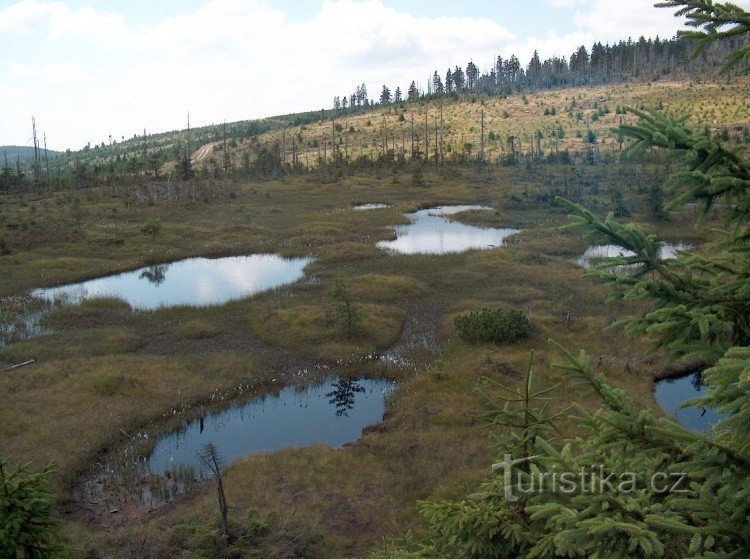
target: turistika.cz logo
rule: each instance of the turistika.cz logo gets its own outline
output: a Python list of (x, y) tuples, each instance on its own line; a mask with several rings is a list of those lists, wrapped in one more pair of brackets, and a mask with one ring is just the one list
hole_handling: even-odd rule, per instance
[(576, 472), (552, 472), (529, 468), (526, 472), (522, 468), (525, 463), (531, 465), (539, 456), (514, 458), (509, 454), (505, 454), (503, 460), (493, 465), (491, 470), (504, 477), (504, 496), (509, 501), (517, 501), (524, 495), (546, 492), (568, 494), (632, 493), (643, 489), (658, 494), (687, 492), (687, 474), (670, 472), (656, 472), (647, 477), (633, 472), (616, 472), (606, 471), (603, 465), (594, 465), (582, 468)]

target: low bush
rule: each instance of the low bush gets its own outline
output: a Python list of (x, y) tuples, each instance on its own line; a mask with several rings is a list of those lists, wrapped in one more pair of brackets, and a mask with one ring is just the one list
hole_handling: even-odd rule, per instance
[(219, 334), (219, 329), (213, 324), (196, 319), (192, 319), (182, 324), (178, 328), (178, 334), (180, 338), (197, 339), (207, 339), (215, 336)]
[(425, 184), (424, 172), (422, 168), (419, 164), (413, 164), (411, 171), (411, 184), (414, 186), (424, 186)]
[(472, 342), (489, 342), (500, 343), (511, 342), (527, 338), (533, 333), (533, 327), (530, 320), (524, 311), (517, 309), (485, 309), (460, 315), (454, 319), (455, 326), (465, 340)]

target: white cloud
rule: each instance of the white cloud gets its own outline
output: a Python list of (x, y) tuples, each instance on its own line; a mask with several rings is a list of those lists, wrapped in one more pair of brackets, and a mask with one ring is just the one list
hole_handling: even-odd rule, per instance
[[(641, 36), (650, 37), (672, 38), (680, 28), (684, 28), (684, 18), (676, 18), (674, 8), (655, 8), (656, 0), (628, 0), (627, 2), (610, 0), (550, 0), (552, 6), (575, 8), (574, 22), (578, 30), (590, 34), (596, 41), (613, 42), (630, 38), (637, 39)], [(750, 0), (735, 0), (735, 3), (746, 8), (750, 7)]]
[(14, 79), (22, 81), (43, 81), (49, 84), (75, 84), (79, 85), (88, 79), (88, 75), (78, 64), (73, 62), (65, 63), (58, 63), (35, 65), (22, 64), (8, 59), (6, 63)]
[(128, 47), (170, 55), (195, 56), (225, 53), (234, 48), (251, 47), (274, 37), (287, 26), (283, 12), (272, 8), (266, 3), (256, 0), (213, 0), (204, 4), (192, 13), (169, 18), (144, 31), (132, 33), (128, 41)]
[(111, 45), (122, 39), (125, 35), (126, 25), (124, 18), (118, 14), (100, 11), (87, 7), (73, 10), (61, 2), (43, 2), (36, 0), (23, 0), (0, 11), (0, 32), (24, 34), (55, 40), (70, 35), (91, 39), (97, 42), (105, 42)]
[(588, 3), (586, 7), (576, 13), (574, 20), (578, 27), (594, 33), (598, 41), (613, 41), (630, 37), (636, 39), (641, 36), (652, 37), (671, 38), (683, 25), (683, 20), (674, 17), (674, 9), (658, 9), (654, 7), (654, 0), (630, 0), (626, 3), (616, 2), (609, 0), (595, 0)]
[[(33, 111), (56, 144), (79, 146), (89, 140), (98, 144), (110, 134), (130, 136), (145, 125), (152, 130), (181, 128), (188, 108), (197, 124), (254, 117), (330, 106), (332, 97), (352, 92), (356, 84), (366, 81), (374, 98), (383, 83), (404, 88), (416, 77), (424, 87), (431, 69), (466, 63), (469, 58), (490, 62), (500, 47), (515, 37), (504, 27), (490, 19), (417, 17), (384, 5), (380, 0), (326, 0), (311, 19), (294, 22), (264, 0), (209, 0), (193, 12), (158, 21), (146, 27), (128, 25), (121, 15), (84, 8), (74, 11), (61, 2), (23, 0), (0, 11), (0, 31), (40, 40), (49, 50), (51, 60), (43, 66), (7, 60), (0, 82), (4, 86), (0, 107), (6, 130), (27, 131), (29, 116)], [(101, 47), (77, 67), (56, 56), (57, 50), (80, 49), (80, 43), (94, 41)], [(73, 115), (76, 126), (69, 126)]]
[(22, 0), (0, 10), (0, 49), (5, 59), (0, 64), (0, 143), (18, 143), (28, 136), (30, 114), (36, 114), (54, 146), (75, 146), (104, 140), (109, 134), (130, 136), (144, 126), (153, 131), (182, 128), (188, 108), (196, 124), (249, 118), (330, 106), (333, 96), (351, 92), (357, 83), (367, 82), (371, 97), (377, 97), (382, 84), (405, 87), (414, 78), (424, 87), (433, 68), (443, 74), (447, 66), (464, 65), (471, 58), (484, 70), (498, 54), (517, 53), (524, 64), (536, 48), (542, 56), (569, 55), (580, 44), (590, 45), (594, 40), (611, 41), (641, 34), (671, 36), (679, 25), (670, 11), (653, 9), (651, 0), (547, 0), (549, 5), (572, 10), (565, 33), (548, 32), (519, 40), (503, 26), (491, 19), (464, 17), (416, 17), (404, 11), (385, 6), (381, 0), (325, 0), (315, 15), (303, 21), (292, 21), (266, 0), (208, 0), (191, 12), (142, 25), (130, 24), (122, 14), (90, 8), (73, 9), (61, 1)]

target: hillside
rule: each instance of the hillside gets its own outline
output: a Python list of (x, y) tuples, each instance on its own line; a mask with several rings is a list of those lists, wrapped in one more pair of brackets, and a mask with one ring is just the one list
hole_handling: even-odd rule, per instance
[[(539, 135), (541, 151), (545, 154), (567, 150), (572, 154), (583, 153), (594, 139), (602, 153), (620, 150), (620, 140), (612, 130), (621, 122), (633, 119), (623, 111), (625, 107), (648, 108), (664, 108), (668, 114), (688, 115), (693, 124), (710, 123), (713, 134), (727, 134), (738, 141), (746, 141), (750, 134), (750, 99), (747, 95), (750, 80), (742, 79), (724, 83), (660, 82), (650, 84), (626, 84), (546, 90), (534, 93), (511, 95), (506, 98), (477, 95), (447, 97), (442, 102), (443, 123), (442, 138), (444, 158), (461, 155), (468, 157), (478, 156), (481, 144), (481, 119), (484, 112), (485, 159), (490, 161), (511, 154), (511, 138), (518, 153), (530, 153), (536, 150), (536, 139)], [(422, 100), (385, 106), (352, 115), (341, 114), (337, 118), (265, 133), (260, 136), (258, 143), (268, 145), (278, 142), (284, 146), (287, 160), (291, 161), (293, 140), (300, 163), (312, 165), (320, 154), (331, 158), (331, 136), (335, 126), (335, 144), (352, 158), (363, 155), (373, 158), (382, 154), (385, 146), (397, 156), (402, 153), (409, 159), (411, 152), (411, 125), (413, 116), (415, 149), (424, 154), (425, 122), (426, 116), (429, 145), (428, 155), (434, 159), (436, 142), (440, 144), (440, 100)], [(241, 153), (255, 144), (246, 140), (230, 150), (235, 165), (240, 165)]]
[[(517, 156), (528, 154), (547, 156), (567, 152), (572, 157), (581, 157), (592, 147), (599, 156), (618, 152), (621, 148), (620, 137), (612, 130), (623, 122), (632, 122), (634, 117), (626, 113), (626, 108), (662, 108), (670, 115), (686, 115), (695, 126), (708, 127), (712, 134), (727, 137), (743, 149), (750, 135), (750, 101), (746, 94), (750, 79), (742, 78), (720, 82), (700, 83), (685, 81), (605, 85), (546, 90), (503, 97), (476, 94), (451, 95), (438, 100), (428, 98), (351, 111), (328, 112), (324, 117), (295, 125), (286, 125), (280, 120), (260, 135), (236, 136), (243, 123), (227, 124), (227, 149), (231, 166), (240, 168), (256, 158), (260, 147), (281, 151), (286, 162), (291, 165), (295, 157), (301, 167), (315, 167), (319, 160), (331, 161), (334, 156), (333, 135), (339, 154), (351, 161), (363, 156), (371, 161), (391, 151), (389, 158), (411, 158), (413, 121), (413, 150), (421, 157), (425, 152), (425, 117), (427, 126), (428, 157), (434, 161), (437, 146), (441, 148), (443, 159), (467, 159), (479, 157), (482, 143), (482, 114), (484, 114), (485, 161), (492, 162), (510, 156), (514, 149)], [(223, 143), (220, 127), (212, 136), (204, 133), (193, 145), (191, 160), (196, 169), (208, 172), (224, 166)], [(168, 172), (175, 167), (169, 162), (160, 171)]]
[[(0, 146), (0, 157), (3, 157), (7, 155), (7, 158), (9, 165), (14, 165), (17, 157), (18, 157), (21, 163), (24, 164), (33, 160), (34, 154), (34, 148), (30, 146)], [(48, 157), (54, 157), (59, 156), (62, 152), (47, 149), (47, 153)], [(0, 159), (0, 165), (5, 163)]]
[(214, 124), (193, 128), (187, 128), (157, 133), (149, 133), (147, 129), (144, 135), (136, 134), (130, 138), (110, 139), (110, 143), (90, 144), (79, 150), (69, 150), (59, 153), (52, 165), (53, 171), (58, 172), (74, 167), (79, 164), (98, 169), (104, 173), (120, 170), (140, 169), (144, 156), (149, 167), (158, 166), (166, 162), (174, 162), (181, 156), (189, 145), (192, 151), (199, 151), (201, 146), (218, 141), (223, 137), (225, 126), (227, 135), (231, 138), (245, 139), (275, 129), (308, 123), (327, 116), (334, 111), (314, 111), (273, 116), (267, 118), (244, 120), (223, 124)]
[[(178, 160), (189, 146), (194, 168), (215, 175), (227, 165), (239, 171), (255, 160), (261, 147), (282, 154), (289, 166), (296, 159), (297, 168), (315, 167), (322, 158), (331, 161), (334, 155), (332, 135), (341, 156), (352, 162), (362, 155), (371, 161), (380, 157), (410, 159), (412, 151), (412, 118), (415, 154), (421, 157), (425, 151), (425, 116), (427, 120), (428, 154), (432, 161), (440, 145), (443, 160), (479, 158), (482, 142), (482, 112), (484, 116), (484, 160), (492, 162), (514, 155), (518, 157), (567, 153), (571, 157), (581, 157), (591, 152), (598, 157), (620, 151), (620, 139), (611, 130), (622, 122), (633, 121), (624, 108), (662, 108), (671, 114), (688, 115), (692, 123), (710, 123), (711, 133), (740, 142), (750, 137), (750, 102), (746, 94), (750, 78), (733, 78), (721, 82), (675, 81), (640, 82), (547, 89), (531, 92), (496, 95), (463, 92), (439, 97), (426, 95), (415, 100), (344, 109), (311, 111), (152, 134), (86, 147), (81, 151), (50, 152), (50, 166), (53, 176), (67, 169), (83, 168), (93, 177), (116, 173), (169, 175)], [(225, 137), (229, 156), (228, 161), (222, 153)], [(28, 163), (27, 152), (20, 159)], [(14, 157), (9, 147), (9, 162)]]

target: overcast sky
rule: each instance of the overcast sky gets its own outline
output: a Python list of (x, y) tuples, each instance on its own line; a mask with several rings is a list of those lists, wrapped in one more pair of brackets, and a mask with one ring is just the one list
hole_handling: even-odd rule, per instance
[[(141, 133), (144, 127), (153, 132), (183, 128), (188, 109), (195, 125), (331, 107), (333, 96), (351, 93), (358, 83), (366, 82), (371, 97), (377, 97), (383, 84), (404, 89), (413, 78), (425, 85), (429, 74), (437, 68), (443, 76), (447, 67), (474, 60), (482, 70), (490, 67), (495, 56), (516, 53), (525, 64), (535, 48), (543, 55), (569, 55), (578, 45), (644, 36), (672, 37), (681, 24), (669, 10), (652, 8), (653, 0), (480, 0), (466, 1), (396, 0), (130, 0), (0, 1), (0, 145), (31, 144), (30, 116), (36, 115), (40, 129), (46, 132), (50, 149), (79, 148), (86, 144)], [(750, 0), (739, 0), (739, 5), (750, 5)]]

